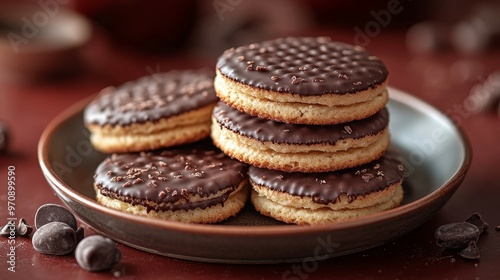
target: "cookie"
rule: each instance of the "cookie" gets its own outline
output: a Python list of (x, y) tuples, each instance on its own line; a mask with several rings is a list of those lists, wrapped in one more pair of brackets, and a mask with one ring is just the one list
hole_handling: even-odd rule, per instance
[(251, 198), (255, 209), (262, 214), (287, 223), (304, 224), (323, 224), (347, 220), (380, 212), (398, 206), (403, 198), (402, 182), (404, 175), (404, 168), (397, 153), (393, 151), (389, 151), (378, 160), (359, 167), (334, 172), (314, 173), (289, 173), (255, 167), (249, 167), (249, 177), (253, 190)]
[(222, 151), (232, 157), (249, 164), (259, 167), (291, 172), (324, 172), (353, 167), (367, 163), (379, 158), (389, 146), (390, 138), (388, 125), (389, 119), (388, 110), (384, 108), (372, 116), (365, 119), (334, 125), (309, 125), (284, 123), (252, 116), (239, 111), (220, 101), (214, 108), (211, 133), (212, 140)]
[(84, 112), (84, 123), (91, 133), (90, 139), (95, 149), (105, 153), (113, 153), (136, 152), (151, 150), (189, 143), (208, 137), (210, 132), (210, 118), (211, 112), (218, 99), (213, 88), (213, 74), (204, 70), (192, 71), (175, 71), (147, 76), (127, 83), (117, 88), (107, 88), (87, 106)]
[(230, 158), (216, 149), (199, 149), (191, 147), (183, 147), (174, 149), (161, 151), (121, 154), (114, 154), (107, 158), (98, 166), (94, 178), (94, 188), (96, 192), (97, 201), (103, 205), (125, 212), (143, 216), (187, 223), (216, 223), (235, 215), (241, 210), (246, 202), (248, 195), (247, 169), (246, 165)]
[(386, 105), (388, 98), (387, 84), (388, 80), (388, 71), (381, 60), (360, 47), (333, 41), (326, 37), (311, 38), (307, 37), (277, 39), (226, 50), (217, 60), (214, 84), (217, 96), (227, 104), (251, 115), (283, 122), (301, 124), (336, 124), (366, 118), (376, 113)]

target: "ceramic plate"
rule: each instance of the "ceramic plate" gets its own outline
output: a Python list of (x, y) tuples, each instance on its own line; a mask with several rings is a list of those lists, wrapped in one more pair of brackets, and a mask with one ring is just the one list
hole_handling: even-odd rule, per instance
[(99, 232), (119, 242), (144, 251), (176, 258), (209, 262), (236, 263), (268, 263), (301, 261), (307, 258), (321, 259), (356, 252), (380, 245), (407, 234), (425, 222), (448, 201), (463, 180), (471, 163), (471, 150), (466, 137), (444, 114), (415, 97), (395, 89), (390, 89), (390, 99), (388, 106), (390, 113), (390, 128), (393, 146), (400, 149), (404, 156), (407, 173), (404, 183), (405, 197), (403, 204), (397, 208), (350, 221), (318, 226), (286, 225), (260, 215), (249, 205), (238, 216), (220, 224), (210, 225), (188, 224), (143, 218), (101, 206), (95, 200), (92, 185), (92, 177), (95, 169), (105, 156), (92, 149), (88, 138), (89, 134), (83, 125), (82, 112), (89, 100), (84, 100), (68, 109), (51, 122), (42, 135), (38, 150), (41, 168), (49, 184), (62, 201), (83, 221)]

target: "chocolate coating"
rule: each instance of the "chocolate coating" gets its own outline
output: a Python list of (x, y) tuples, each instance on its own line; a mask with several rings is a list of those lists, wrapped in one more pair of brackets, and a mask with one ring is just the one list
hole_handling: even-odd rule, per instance
[(108, 90), (104, 92), (88, 105), (84, 112), (84, 120), (86, 124), (111, 125), (129, 125), (133, 123), (140, 123), (148, 121), (156, 121), (162, 118), (173, 116), (206, 106), (217, 101), (217, 97), (213, 88), (213, 73), (204, 70), (194, 71), (174, 71), (166, 73), (159, 73), (126, 83), (116, 89)]
[(313, 38), (309, 37), (300, 37), (296, 38), (290, 37), (261, 42), (227, 50), (219, 57), (216, 66), (221, 74), (237, 82), (261, 89), (284, 93), (291, 93), (303, 95), (339, 94), (354, 93), (376, 87), (381, 84), (387, 79), (388, 71), (381, 60), (360, 47), (333, 41), (326, 37)]
[[(103, 195), (118, 199), (134, 205), (141, 204), (148, 208), (148, 211), (206, 208), (224, 202), (246, 177), (246, 165), (230, 158), (215, 148), (211, 149), (198, 149), (186, 147), (176, 149), (136, 154), (115, 154), (103, 161), (98, 167), (95, 174), (95, 185)], [(190, 196), (198, 195), (203, 198), (207, 198), (199, 202), (190, 202)], [(206, 197), (221, 191), (228, 191), (224, 194), (210, 199)], [(147, 203), (154, 202), (155, 206)], [(181, 202), (175, 205), (171, 204)]]
[(340, 195), (346, 195), (351, 202), (359, 196), (366, 195), (378, 191), (403, 180), (404, 174), (404, 168), (399, 158), (399, 154), (394, 151), (390, 150), (378, 160), (359, 167), (332, 172), (303, 174), (297, 172), (291, 173), (254, 167), (253, 165), (249, 169), (249, 176), (252, 183), (277, 191), (287, 193), (294, 196), (307, 197), (311, 197), (315, 203), (324, 204), (335, 203)]
[(238, 134), (261, 141), (270, 141), (274, 143), (299, 144), (308, 145), (312, 144), (325, 143), (333, 144), (340, 140), (349, 138), (356, 139), (379, 133), (387, 127), (389, 119), (388, 110), (384, 108), (374, 115), (368, 118), (352, 122), (334, 125), (306, 125), (283, 123), (261, 118), (255, 117), (239, 111), (223, 102), (219, 102), (214, 108), (213, 115), (218, 124)]

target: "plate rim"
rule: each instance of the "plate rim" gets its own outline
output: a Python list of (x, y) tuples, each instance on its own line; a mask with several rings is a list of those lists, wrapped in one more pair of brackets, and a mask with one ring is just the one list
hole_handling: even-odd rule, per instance
[(434, 106), (410, 94), (389, 86), (389, 93), (390, 99), (409, 105), (420, 111), (431, 112), (435, 115), (447, 121), (460, 137), (460, 141), (464, 148), (464, 159), (455, 173), (443, 184), (433, 191), (416, 200), (392, 209), (347, 221), (323, 225), (306, 226), (300, 225), (284, 225), (280, 226), (272, 225), (231, 225), (209, 224), (191, 224), (179, 222), (147, 218), (105, 207), (78, 192), (58, 177), (50, 164), (48, 146), (55, 130), (68, 119), (82, 112), (86, 105), (96, 97), (93, 95), (77, 102), (64, 110), (51, 120), (43, 131), (39, 140), (37, 150), (39, 164), (43, 174), (51, 188), (55, 187), (69, 197), (80, 204), (106, 215), (119, 219), (124, 219), (138, 224), (170, 231), (185, 232), (192, 232), (222, 236), (241, 236), (264, 237), (307, 234), (321, 233), (355, 228), (390, 220), (417, 210), (430, 204), (436, 199), (448, 193), (452, 193), (457, 189), (467, 173), (472, 161), (472, 149), (467, 136), (461, 127), (456, 125), (451, 119)]

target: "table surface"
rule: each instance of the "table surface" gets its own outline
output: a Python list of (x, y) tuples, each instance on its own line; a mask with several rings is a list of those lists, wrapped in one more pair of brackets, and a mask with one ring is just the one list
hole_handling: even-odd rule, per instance
[[(50, 275), (55, 279), (146, 279), (162, 277), (173, 279), (299, 279), (488, 279), (500, 279), (500, 231), (494, 230), (500, 223), (500, 190), (497, 173), (500, 165), (500, 119), (495, 111), (474, 113), (467, 110), (467, 98), (474, 86), (492, 82), (499, 88), (500, 81), (488, 80), (489, 74), (500, 69), (500, 50), (492, 50), (476, 55), (462, 55), (451, 50), (440, 54), (415, 55), (407, 52), (403, 32), (387, 31), (374, 38), (366, 47), (384, 60), (390, 72), (390, 85), (415, 95), (447, 113), (467, 134), (473, 148), (473, 162), (465, 181), (445, 206), (427, 222), (409, 234), (387, 244), (365, 251), (321, 261), (310, 267), (304, 264), (240, 265), (212, 264), (180, 260), (147, 253), (119, 244), (123, 259), (112, 271), (94, 273), (81, 270), (72, 256), (52, 256), (36, 253), (29, 238), (16, 237), (16, 273), (8, 272), (7, 239), (0, 238), (0, 279), (38, 279)], [(16, 166), (16, 218), (25, 218), (32, 225), (36, 208), (45, 203), (61, 203), (44, 179), (37, 158), (37, 144), (42, 131), (53, 118), (70, 105), (95, 93), (102, 88), (155, 72), (183, 68), (213, 67), (216, 56), (202, 56), (188, 51), (165, 56), (138, 54), (95, 39), (81, 52), (86, 61), (80, 72), (60, 80), (23, 84), (4, 81), (0, 83), (0, 119), (10, 126), (11, 138), (8, 153), (0, 155), (0, 223), (7, 222), (7, 166)], [(478, 261), (465, 260), (453, 252), (446, 251), (435, 245), (434, 232), (437, 227), (445, 223), (461, 221), (474, 212), (479, 212), (490, 225), (490, 229), (478, 242), (482, 257)], [(311, 31), (311, 35), (328, 35), (338, 40), (353, 43), (352, 31), (326, 29)], [(87, 234), (94, 234), (90, 227), (83, 225)]]

